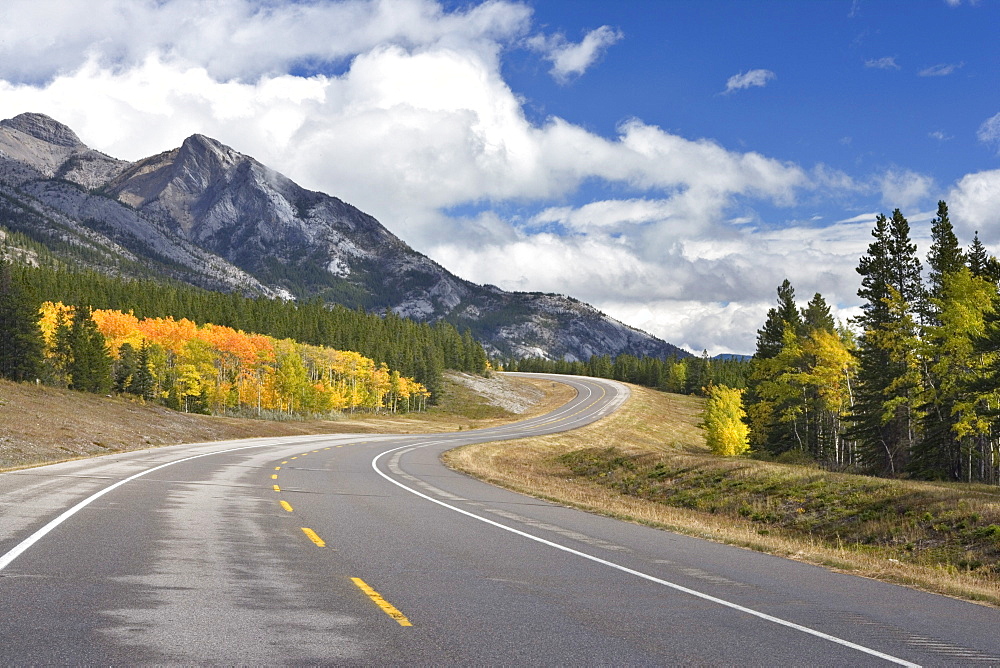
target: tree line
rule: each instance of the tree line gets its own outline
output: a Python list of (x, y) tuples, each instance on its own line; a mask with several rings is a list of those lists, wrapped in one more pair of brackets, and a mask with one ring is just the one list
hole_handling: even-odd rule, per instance
[[(353, 351), (416, 381), (428, 389), (431, 404), (440, 396), (443, 370), (450, 369), (478, 374), (485, 373), (489, 365), (486, 352), (467, 329), (461, 332), (447, 322), (419, 323), (392, 313), (374, 314), (337, 305), (331, 306), (318, 300), (299, 302), (254, 298), (232, 293), (218, 293), (178, 283), (126, 279), (93, 272), (23, 265), (6, 265), (4, 270), (7, 300), (24, 302), (37, 318), (37, 309), (44, 301), (59, 302), (75, 307), (128, 312), (140, 319), (170, 317), (221, 326), (338, 350)], [(22, 325), (0, 320), (0, 328), (16, 329)], [(23, 306), (19, 320), (26, 318)]]
[(722, 359), (710, 359), (704, 351), (701, 356), (638, 357), (630, 354), (622, 354), (613, 358), (609, 356), (593, 356), (587, 361), (552, 360), (536, 357), (503, 361), (501, 367), (509, 371), (567, 374), (611, 379), (680, 394), (706, 395), (710, 387), (719, 385), (740, 389), (747, 387), (750, 367), (742, 358)]
[(817, 293), (805, 307), (797, 308), (793, 286), (786, 280), (778, 289), (777, 305), (770, 309), (758, 337), (745, 404), (751, 450), (776, 457), (813, 459), (831, 468), (882, 475), (1000, 484), (1000, 263), (988, 254), (977, 233), (967, 251), (960, 246), (943, 200), (931, 224), (931, 245), (926, 258), (926, 274), (911, 237), (909, 223), (897, 208), (890, 217), (877, 215), (869, 247), (856, 268), (861, 280), (862, 315), (838, 327), (823, 297)]

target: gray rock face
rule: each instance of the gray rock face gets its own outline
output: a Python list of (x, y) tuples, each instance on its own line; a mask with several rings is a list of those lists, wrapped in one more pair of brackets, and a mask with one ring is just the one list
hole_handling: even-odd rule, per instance
[(565, 296), (509, 292), (464, 281), (405, 244), (372, 217), (334, 197), (307, 190), (251, 158), (203, 135), (191, 135), (179, 148), (129, 164), (87, 148), (69, 128), (41, 114), (24, 114), (0, 123), (0, 224), (27, 233), (35, 239), (48, 239), (82, 249), (95, 269), (131, 262), (150, 274), (167, 276), (205, 287), (273, 297), (322, 299), (371, 310), (391, 309), (401, 315), (428, 322), (445, 318), (462, 328), (467, 326), (494, 354), (573, 359), (624, 353), (661, 356), (683, 351), (608, 317), (589, 306)]

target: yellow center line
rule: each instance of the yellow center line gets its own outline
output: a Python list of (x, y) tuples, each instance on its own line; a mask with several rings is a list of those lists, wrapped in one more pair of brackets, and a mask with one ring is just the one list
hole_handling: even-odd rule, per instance
[(273, 469), (276, 470), (276, 471), (281, 469), (281, 466), (278, 466)]
[(302, 527), (301, 529), (318, 547), (323, 547), (327, 544), (310, 528)]
[(319, 450), (315, 450), (311, 452), (316, 453), (320, 452), (320, 450)]
[(280, 503), (280, 505), (288, 512), (292, 512), (293, 510), (292, 506), (287, 502), (283, 500), (282, 500), (278, 502)]
[(271, 478), (273, 479), (277, 479), (278, 477), (278, 475), (276, 474), (272, 474)]
[(395, 620), (402, 626), (413, 626), (409, 619), (387, 601), (383, 597), (360, 578), (351, 578), (355, 585), (362, 591), (377, 605), (388, 615)]
[(273, 484), (273, 489), (275, 492), (279, 492), (281, 491), (279, 486), (276, 483), (274, 486)]
[(289, 458), (293, 460), (299, 458), (295, 456), (292, 456), (294, 457)]
[(310, 453), (301, 453), (303, 454), (299, 455), (303, 457), (308, 455)]
[(281, 464), (286, 464), (289, 462), (286, 460), (284, 461), (282, 461)]

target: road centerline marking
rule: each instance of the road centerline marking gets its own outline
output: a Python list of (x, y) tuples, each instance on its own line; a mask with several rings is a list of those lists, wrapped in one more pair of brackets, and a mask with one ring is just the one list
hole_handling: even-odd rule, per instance
[(315, 531), (310, 528), (302, 527), (301, 529), (306, 536), (315, 544), (319, 547), (325, 547), (326, 543)]
[(395, 620), (401, 626), (409, 627), (413, 625), (406, 616), (386, 600), (363, 580), (352, 576), (351, 581), (363, 592), (380, 608), (389, 616)]

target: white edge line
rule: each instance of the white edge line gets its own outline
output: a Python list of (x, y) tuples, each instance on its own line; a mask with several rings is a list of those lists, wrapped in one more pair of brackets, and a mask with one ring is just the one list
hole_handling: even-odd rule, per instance
[(464, 515), (512, 533), (551, 547), (676, 590), (795, 630), (904, 666), (919, 668), (920, 664), (916, 664), (905, 660), (802, 625), (724, 600), (621, 565), (527, 533), (446, 503), (409, 487), (387, 475), (378, 468), (377, 463), (380, 458), (387, 454), (408, 448), (413, 449), (427, 447), (445, 441), (433, 441), (422, 444), (403, 446), (385, 451), (376, 456), (371, 463), (372, 467), (378, 475), (401, 488), (417, 496)]
[(208, 456), (241, 450), (271, 446), (275, 443), (265, 443), (213, 451), (183, 458), (173, 461), (142, 471), (102, 489), (81, 501), (56, 517), (40, 528), (0, 558), (0, 572), (24, 552), (46, 535), (72, 516), (102, 496), (131, 481), (161, 469), (180, 463)]

